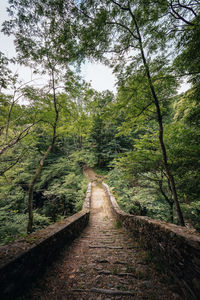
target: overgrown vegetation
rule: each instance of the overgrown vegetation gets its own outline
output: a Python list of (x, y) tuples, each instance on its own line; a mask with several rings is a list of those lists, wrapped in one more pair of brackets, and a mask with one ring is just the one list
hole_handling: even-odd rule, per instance
[[(14, 34), (17, 53), (17, 58), (11, 60), (0, 52), (0, 229), (1, 243), (5, 243), (26, 234), (26, 224), (29, 219), (28, 233), (72, 214), (81, 208), (87, 185), (86, 179), (82, 175), (83, 166), (96, 167), (106, 178), (121, 207), (129, 213), (144, 215), (181, 225), (188, 225), (200, 230), (200, 144), (199, 127), (200, 111), (199, 106), (200, 76), (199, 38), (200, 33), (199, 20), (200, 1), (150, 1), (83, 0), (77, 3), (69, 0), (49, 1), (22, 0), (16, 1), (10, 0), (10, 20), (3, 23), (4, 34)], [(118, 79), (116, 95), (109, 91), (99, 93), (93, 89), (78, 76), (80, 64), (87, 58), (100, 61), (110, 66)], [(36, 73), (45, 73), (48, 78), (43, 88), (36, 88), (33, 83), (22, 83), (16, 74), (12, 74), (8, 64), (15, 60), (34, 69)], [(177, 92), (183, 80), (190, 83), (190, 89), (184, 93)]]
[[(33, 205), (34, 215), (34, 223), (33, 230), (39, 229), (73, 214), (81, 209), (84, 200), (88, 182), (84, 177), (82, 173), (82, 169), (80, 165), (80, 161), (81, 157), (74, 157), (74, 151), (73, 155), (60, 152), (59, 154), (55, 149), (48, 158), (39, 177), (34, 190), (34, 201)], [(17, 166), (8, 172), (0, 179), (1, 185), (0, 206), (0, 218), (1, 222), (0, 229), (1, 242), (6, 242), (14, 240), (17, 237), (24, 236), (26, 232), (28, 217), (27, 205), (28, 201), (28, 185), (35, 167), (37, 153), (35, 148), (35, 151), (29, 152)]]

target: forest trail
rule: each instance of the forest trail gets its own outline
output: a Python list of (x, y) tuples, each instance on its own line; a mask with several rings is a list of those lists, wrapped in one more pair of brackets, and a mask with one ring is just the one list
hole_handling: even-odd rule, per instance
[(75, 240), (70, 247), (63, 251), (60, 256), (47, 271), (43, 279), (38, 283), (35, 286), (24, 299), (59, 300), (73, 300), (86, 299), (90, 300), (129, 299), (150, 299), (161, 300), (182, 299), (177, 293), (176, 289), (166, 276), (156, 271), (152, 263), (148, 252), (145, 252), (133, 238), (123, 229), (117, 224), (112, 215), (107, 197), (100, 184), (101, 176), (97, 176), (92, 169), (86, 169), (85, 174), (92, 182), (92, 188), (91, 211), (89, 226), (84, 230), (80, 237)]

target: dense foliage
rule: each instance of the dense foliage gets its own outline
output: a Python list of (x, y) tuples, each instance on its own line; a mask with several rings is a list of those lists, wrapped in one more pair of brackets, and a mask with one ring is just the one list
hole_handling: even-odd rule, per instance
[[(17, 62), (34, 67), (36, 73), (45, 73), (48, 78), (45, 86), (39, 89), (31, 83), (20, 82), (17, 74), (12, 74), (8, 64), (15, 61), (0, 53), (0, 199), (0, 230), (1, 242), (7, 242), (26, 233), (26, 221), (29, 219), (29, 232), (54, 222), (79, 210), (85, 194), (87, 183), (82, 174), (83, 165), (100, 168), (107, 171), (107, 180), (122, 208), (131, 213), (149, 216), (182, 225), (186, 224), (200, 230), (200, 181), (199, 168), (200, 142), (199, 131), (200, 109), (199, 101), (200, 81), (200, 72), (199, 39), (200, 33), (199, 16), (200, 2), (193, 0), (172, 1), (92, 0), (84, 0), (77, 2), (66, 0), (51, 1), (47, 0), (9, 0), (10, 20), (4, 22), (3, 28), (4, 34), (14, 34), (17, 53)], [(78, 76), (80, 64), (87, 58), (98, 60), (110, 66), (118, 79), (118, 87), (116, 95), (107, 90), (101, 93), (95, 91)], [(190, 82), (190, 89), (184, 93), (177, 92), (183, 82)]]

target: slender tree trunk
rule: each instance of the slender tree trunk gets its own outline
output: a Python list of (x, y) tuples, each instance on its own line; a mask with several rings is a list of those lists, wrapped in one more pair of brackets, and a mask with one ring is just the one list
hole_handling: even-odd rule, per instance
[(44, 155), (40, 161), (35, 173), (35, 174), (29, 186), (29, 196), (28, 207), (29, 221), (28, 219), (27, 233), (31, 233), (32, 232), (33, 224), (33, 196), (34, 186), (40, 173), (43, 166), (45, 160), (53, 147), (55, 141), (55, 137), (52, 141), (51, 145), (48, 148)]
[(170, 204), (169, 202), (170, 210), (170, 219), (171, 223), (174, 223), (174, 219), (173, 210), (173, 204), (174, 204), (172, 201)]
[[(143, 60), (147, 75), (150, 87), (154, 100), (155, 106), (156, 106), (158, 125), (159, 123), (159, 139), (162, 153), (165, 170), (169, 179), (170, 184), (175, 205), (180, 225), (185, 226), (184, 220), (183, 217), (179, 203), (176, 189), (174, 177), (170, 170), (168, 162), (168, 159), (165, 145), (163, 136), (164, 132), (162, 118), (162, 116), (159, 103), (154, 87), (152, 83), (151, 77), (148, 66), (144, 57), (144, 60)], [(144, 56), (144, 52), (143, 51), (143, 56)]]
[(152, 80), (149, 68), (144, 52), (142, 40), (139, 28), (136, 20), (134, 15), (133, 14), (130, 9), (133, 20), (135, 24), (138, 36), (138, 40), (141, 54), (144, 67), (145, 67), (146, 75), (148, 79), (149, 85), (154, 101), (156, 107), (158, 124), (159, 124), (159, 138), (162, 155), (165, 169), (167, 175), (169, 180), (172, 191), (173, 198), (176, 209), (179, 222), (181, 226), (185, 226), (185, 225), (181, 209), (179, 203), (176, 188), (173, 174), (171, 172), (169, 167), (167, 154), (163, 136), (163, 132), (164, 132), (163, 128), (163, 124), (161, 111), (159, 102)]
[[(161, 193), (164, 197), (166, 201), (169, 205), (170, 220), (172, 224), (173, 222), (174, 224), (174, 220), (173, 207), (174, 203), (172, 198), (171, 200), (171, 196), (169, 199), (168, 197), (164, 191), (162, 185), (162, 181), (163, 180), (159, 181), (159, 185)], [(171, 188), (170, 186), (170, 190), (171, 192)]]
[(51, 151), (54, 145), (56, 137), (56, 131), (58, 118), (59, 114), (58, 112), (56, 100), (55, 85), (54, 73), (52, 69), (52, 82), (53, 96), (55, 115), (56, 113), (55, 118), (53, 126), (53, 134), (52, 141), (47, 150), (40, 161), (35, 173), (35, 174), (29, 186), (29, 190), (28, 209), (28, 213), (29, 217), (27, 229), (27, 233), (31, 233), (33, 230), (33, 196), (34, 186), (40, 173), (43, 166), (45, 160)]

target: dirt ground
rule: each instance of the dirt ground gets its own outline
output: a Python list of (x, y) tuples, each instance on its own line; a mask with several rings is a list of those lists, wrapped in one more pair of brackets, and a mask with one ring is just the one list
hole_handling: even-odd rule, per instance
[(143, 250), (135, 239), (134, 239), (116, 222), (111, 213), (107, 197), (101, 186), (101, 182), (102, 176), (97, 176), (92, 169), (85, 169), (85, 174), (92, 182), (92, 188), (91, 211), (89, 226), (84, 230), (80, 237), (75, 240), (68, 249), (65, 249), (60, 256), (47, 271), (44, 277), (23, 299), (31, 300), (36, 299), (47, 300), (67, 300), (80, 299), (96, 300), (123, 299), (178, 300), (183, 298), (177, 294), (178, 289), (174, 286), (172, 281), (161, 272), (162, 266), (159, 265), (155, 266), (152, 262), (150, 253)]

